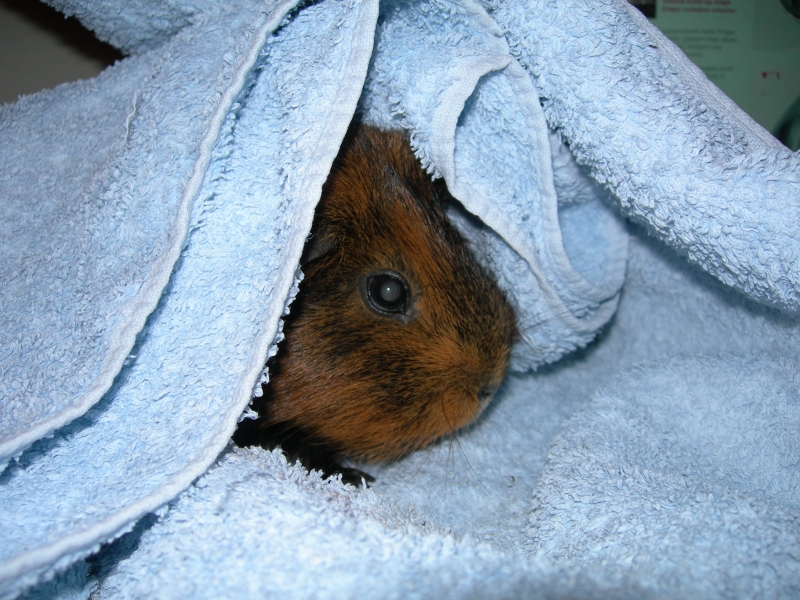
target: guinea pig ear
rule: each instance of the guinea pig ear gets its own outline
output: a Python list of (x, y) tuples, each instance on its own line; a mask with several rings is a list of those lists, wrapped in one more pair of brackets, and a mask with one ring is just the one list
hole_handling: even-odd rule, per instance
[(300, 266), (304, 266), (313, 261), (324, 256), (334, 249), (335, 244), (331, 236), (327, 236), (321, 231), (312, 231), (307, 239), (300, 262)]
[(439, 178), (432, 181), (433, 191), (434, 189), (435, 197), (443, 211), (451, 204), (458, 204), (450, 193), (443, 178)]

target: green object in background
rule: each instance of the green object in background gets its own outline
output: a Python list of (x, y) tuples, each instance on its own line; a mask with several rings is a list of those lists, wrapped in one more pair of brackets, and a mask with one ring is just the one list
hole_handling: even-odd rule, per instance
[(798, 134), (800, 114), (800, 28), (800, 0), (630, 0), (669, 38), (724, 92), (754, 119), (796, 151)]
[(786, 113), (779, 123), (774, 132), (775, 136), (786, 146), (795, 151), (800, 150), (800, 98), (799, 96)]

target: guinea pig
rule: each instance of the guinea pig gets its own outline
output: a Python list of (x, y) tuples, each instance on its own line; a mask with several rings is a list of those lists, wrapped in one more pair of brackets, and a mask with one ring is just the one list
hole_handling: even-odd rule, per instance
[(325, 476), (341, 472), (344, 481), (359, 483), (364, 472), (340, 466), (342, 460), (391, 461), (453, 432), (474, 420), (488, 404), (505, 375), (516, 330), (514, 311), (494, 280), (479, 265), (443, 210), (452, 199), (441, 181), (433, 182), (419, 164), (404, 133), (381, 130), (355, 122), (350, 128), (323, 190), (301, 264), (305, 275), (284, 325), (285, 338), (276, 357), (269, 364), (270, 380), (254, 403), (259, 418), (242, 420), (233, 438), (238, 445), (280, 446), (291, 459), (298, 459), (307, 468), (321, 470)]

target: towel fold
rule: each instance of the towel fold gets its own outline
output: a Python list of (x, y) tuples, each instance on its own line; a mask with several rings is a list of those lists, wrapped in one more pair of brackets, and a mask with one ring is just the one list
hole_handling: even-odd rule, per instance
[[(146, 247), (127, 246), (119, 258), (102, 245), (97, 251), (107, 263), (122, 271), (125, 257), (134, 262), (150, 258), (169, 282), (166, 290), (149, 292), (158, 302), (125, 365), (104, 398), (85, 414), (34, 446), (5, 470), (0, 496), (0, 522), (6, 541), (0, 549), (0, 589), (16, 591), (58, 562), (81, 557), (184, 489), (209, 466), (227, 443), (252, 390), (278, 328), (320, 190), (355, 107), (367, 68), (376, 12), (375, 3), (334, 3), (313, 9), (287, 23), (265, 43), (292, 5), (278, 2), (271, 11), (233, 6), (227, 22), (220, 16), (178, 36), (188, 44), (183, 53), (174, 48), (159, 57), (162, 72), (185, 74), (188, 80), (171, 82), (176, 95), (196, 77), (182, 61), (212, 56), (226, 68), (220, 74), (209, 64), (207, 81), (222, 88), (203, 96), (208, 114), (194, 113), (199, 130), (188, 150), (169, 135), (168, 122), (141, 108), (130, 119), (131, 140), (145, 138), (156, 144), (124, 153), (123, 159), (144, 161), (160, 170), (114, 169), (110, 172), (133, 186), (137, 177), (156, 179), (141, 185), (136, 214), (110, 212), (105, 225), (117, 231), (147, 223), (169, 232), (155, 237), (142, 230), (111, 242), (141, 241)], [(113, 296), (109, 319), (99, 315), (86, 324), (113, 339), (116, 324), (135, 341), (127, 302), (142, 303), (143, 282), (99, 291)], [(288, 77), (282, 69), (310, 53), (325, 57), (329, 69)], [(60, 372), (31, 370), (32, 353), (23, 353), (15, 366), (20, 376), (56, 383)], [(47, 345), (48, 321), (34, 316), (32, 341)], [(81, 332), (81, 308), (62, 298), (76, 320), (63, 333)], [(55, 393), (41, 400), (81, 405), (83, 398)], [(176, 111), (173, 103), (157, 105), (194, 124), (193, 110)], [(170, 279), (167, 251), (183, 252)], [(313, 42), (295, 31), (314, 26)], [(153, 287), (157, 282), (145, 263), (141, 269)], [(102, 339), (97, 341), (98, 354), (111, 351)], [(153, 236), (165, 254), (153, 256)], [(178, 152), (180, 171), (171, 163), (172, 152)], [(92, 296), (85, 299), (90, 310), (99, 310)], [(163, 197), (174, 189), (172, 210)], [(133, 278), (137, 270), (123, 271), (121, 278)], [(122, 204), (134, 195), (112, 196)]]

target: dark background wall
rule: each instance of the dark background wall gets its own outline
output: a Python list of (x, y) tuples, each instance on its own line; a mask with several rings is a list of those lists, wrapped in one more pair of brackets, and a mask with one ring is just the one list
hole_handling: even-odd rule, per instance
[(20, 94), (28, 94), (66, 82), (93, 77), (108, 65), (121, 58), (121, 54), (111, 47), (98, 41), (73, 18), (67, 19), (51, 8), (34, 0), (0, 0), (0, 103), (14, 102)]

